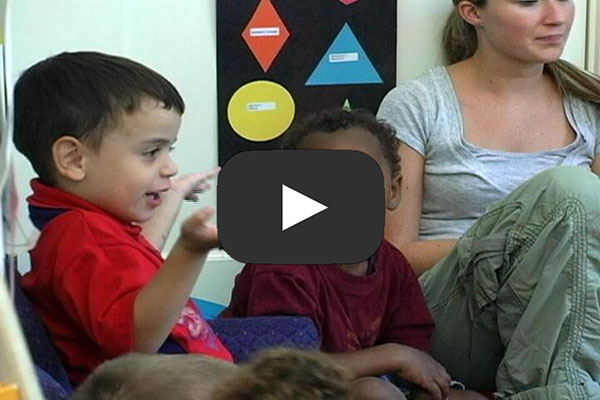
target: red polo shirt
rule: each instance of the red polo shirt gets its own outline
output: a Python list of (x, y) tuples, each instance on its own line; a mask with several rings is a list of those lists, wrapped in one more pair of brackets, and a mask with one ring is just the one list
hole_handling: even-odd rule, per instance
[[(139, 291), (151, 280), (163, 263), (162, 255), (142, 236), (140, 227), (118, 220), (92, 204), (78, 197), (34, 180), (32, 186), (34, 194), (28, 200), (33, 220), (41, 230), (41, 235), (31, 254), (32, 270), (22, 278), (22, 287), (39, 311), (72, 381), (80, 382), (96, 367), (104, 361), (134, 350), (134, 301)], [(227, 360), (233, 359), (227, 349), (223, 346), (192, 301), (188, 301), (170, 335), (187, 352), (205, 354)]]

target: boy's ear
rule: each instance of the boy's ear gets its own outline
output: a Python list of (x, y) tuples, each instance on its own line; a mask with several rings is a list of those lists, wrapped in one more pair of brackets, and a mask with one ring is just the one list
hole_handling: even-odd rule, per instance
[(465, 0), (459, 2), (457, 6), (457, 10), (460, 16), (468, 23), (475, 27), (479, 27), (482, 25), (482, 21), (480, 13), (480, 9), (471, 1)]
[(398, 175), (392, 178), (390, 185), (389, 196), (387, 200), (387, 210), (391, 211), (395, 210), (398, 206), (400, 202), (401, 196), (401, 192), (402, 174), (398, 172)]
[(53, 143), (52, 148), (52, 155), (55, 168), (58, 175), (70, 180), (79, 182), (84, 179), (86, 175), (85, 166), (85, 155), (88, 150), (82, 142), (76, 138), (71, 136), (62, 136)]

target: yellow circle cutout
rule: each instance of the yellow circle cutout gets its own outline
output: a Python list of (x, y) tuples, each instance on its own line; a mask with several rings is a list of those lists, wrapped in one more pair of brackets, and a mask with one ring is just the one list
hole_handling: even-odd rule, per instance
[(230, 99), (227, 112), (229, 121), (234, 131), (245, 139), (257, 142), (262, 142), (274, 139), (281, 135), (292, 123), (295, 113), (295, 103), (290, 93), (282, 86), (276, 83), (268, 81), (255, 81), (246, 84), (239, 88)]

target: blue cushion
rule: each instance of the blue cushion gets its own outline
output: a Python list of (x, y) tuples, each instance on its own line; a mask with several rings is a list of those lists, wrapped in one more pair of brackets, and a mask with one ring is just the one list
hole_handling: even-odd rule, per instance
[(15, 308), (26, 340), (34, 363), (38, 367), (43, 370), (68, 392), (72, 392), (72, 387), (56, 350), (50, 339), (43, 323), (36, 310), (28, 299), (20, 286), (20, 276), (17, 272), (15, 290)]
[(70, 391), (68, 391), (61, 385), (51, 376), (45, 371), (39, 367), (36, 366), (36, 373), (45, 398), (47, 400), (66, 400), (70, 398)]
[(255, 352), (265, 348), (274, 347), (290, 347), (300, 349), (318, 349), (320, 345), (320, 335), (312, 320), (306, 317), (290, 316), (267, 316), (263, 317), (237, 318), (221, 318), (208, 321), (215, 332), (232, 354), (235, 362), (243, 362), (248, 360)]

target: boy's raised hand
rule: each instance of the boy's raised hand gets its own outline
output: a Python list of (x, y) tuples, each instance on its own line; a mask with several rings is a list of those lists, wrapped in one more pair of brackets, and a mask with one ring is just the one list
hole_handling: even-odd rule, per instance
[(206, 191), (211, 188), (210, 180), (216, 177), (220, 171), (220, 167), (216, 167), (206, 172), (186, 174), (180, 177), (172, 178), (171, 181), (171, 190), (177, 195), (185, 200), (194, 201), (198, 201), (198, 195)]
[(167, 238), (182, 204), (183, 200), (189, 200), (196, 201), (199, 194), (208, 190), (211, 186), (209, 181), (215, 177), (221, 169), (217, 167), (209, 171), (205, 172), (188, 174), (171, 179), (171, 189), (164, 194), (163, 202), (151, 219), (140, 224), (142, 227), (144, 236), (159, 250), (163, 249)]
[[(218, 245), (218, 240), (217, 229), (215, 225), (207, 222), (214, 213), (214, 208), (210, 207), (205, 207), (188, 218), (182, 225), (180, 239), (181, 244), (187, 249), (194, 252), (205, 252)], [(217, 176), (221, 167), (216, 167), (211, 170), (206, 172), (187, 174), (171, 180), (171, 189), (185, 200), (194, 201), (198, 201), (198, 194), (202, 193), (208, 190), (211, 186), (209, 181)]]
[(397, 373), (399, 376), (407, 381), (417, 385), (428, 391), (435, 400), (442, 400), (447, 398), (450, 390), (450, 375), (446, 372), (445, 368), (429, 355), (421, 351), (411, 347), (403, 346), (401, 368)]
[(215, 212), (214, 207), (205, 207), (191, 216), (182, 224), (180, 236), (178, 241), (180, 245), (190, 252), (197, 253), (203, 253), (207, 252), (218, 245), (218, 235), (216, 225), (207, 222)]

